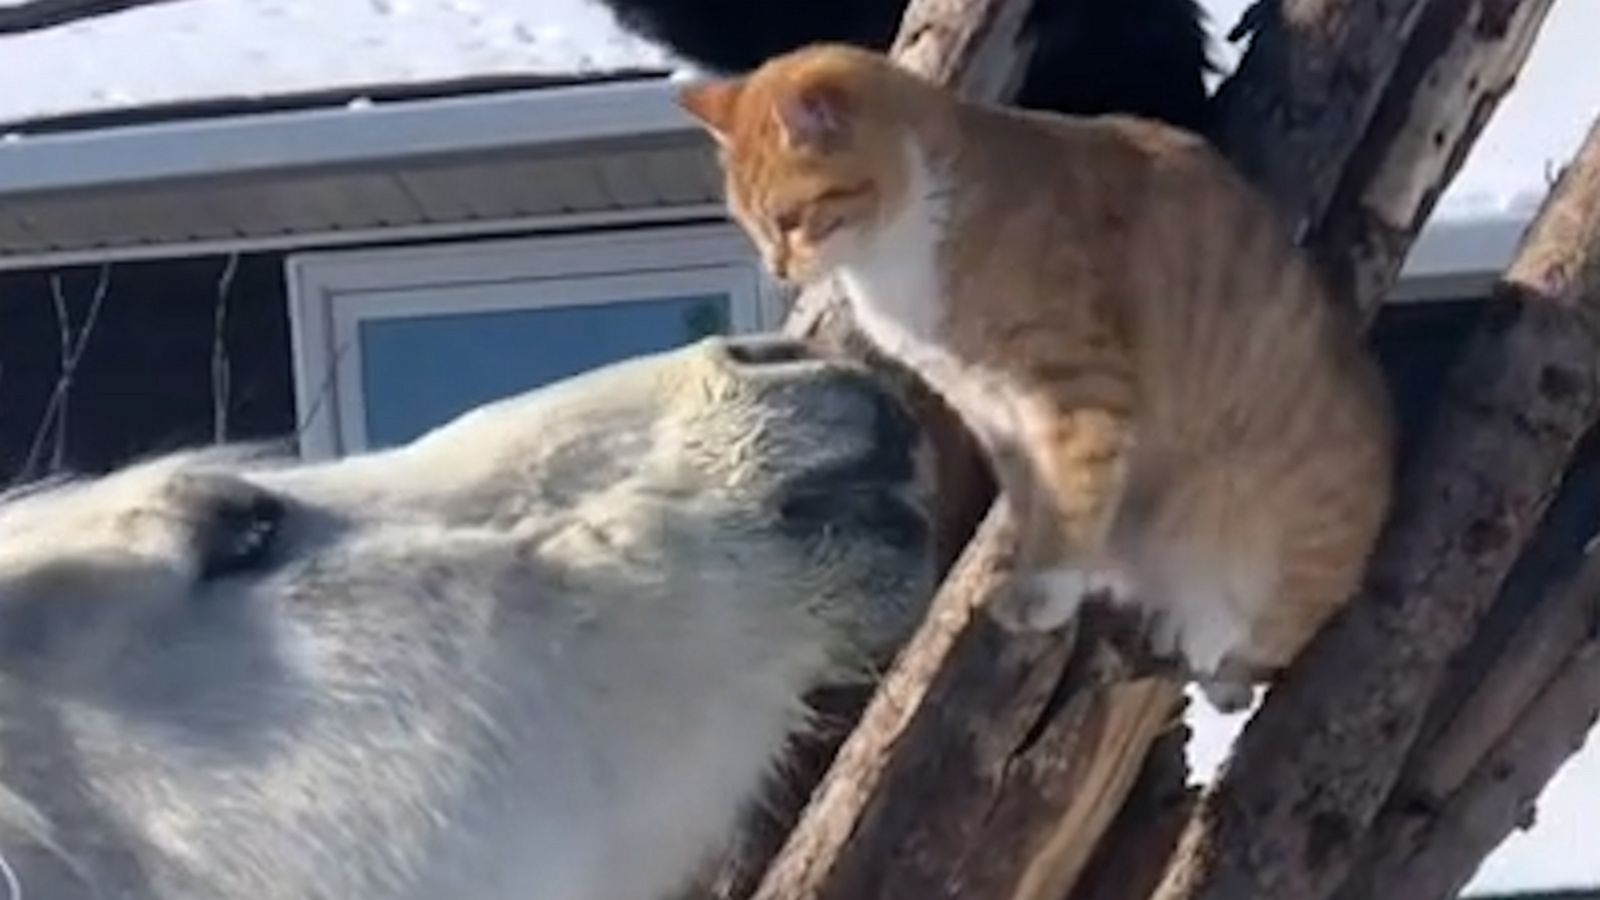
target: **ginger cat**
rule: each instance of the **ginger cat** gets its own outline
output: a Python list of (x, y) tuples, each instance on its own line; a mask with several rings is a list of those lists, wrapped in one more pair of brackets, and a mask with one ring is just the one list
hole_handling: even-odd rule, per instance
[(1204, 140), (1164, 125), (1120, 116), (1077, 118), (976, 104), (904, 71), (876, 52), (817, 44), (775, 59), (743, 78), (700, 83), (681, 89), (680, 102), (719, 143), (730, 209), (778, 278), (800, 283), (836, 273), (868, 338), (928, 381), (961, 415), (987, 452), (1019, 528), (1018, 573), (994, 610), (1011, 627), (1050, 629), (1066, 624), (1086, 597), (1104, 593), (1154, 614), (1157, 650), (1182, 655), (1216, 707), (1231, 711), (1250, 703), (1254, 683), (1286, 665), (1355, 590), (1388, 507), (1393, 446), (1387, 396), (1354, 322), (1330, 298), (1265, 201)]

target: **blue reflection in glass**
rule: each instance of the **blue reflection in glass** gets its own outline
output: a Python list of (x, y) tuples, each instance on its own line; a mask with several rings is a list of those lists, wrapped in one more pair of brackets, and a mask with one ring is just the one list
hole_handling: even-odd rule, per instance
[(359, 323), (367, 436), (371, 448), (403, 443), (475, 406), (628, 357), (670, 349), (711, 334), (727, 334), (729, 327), (729, 299), (724, 295), (698, 295), (616, 303), (368, 319)]

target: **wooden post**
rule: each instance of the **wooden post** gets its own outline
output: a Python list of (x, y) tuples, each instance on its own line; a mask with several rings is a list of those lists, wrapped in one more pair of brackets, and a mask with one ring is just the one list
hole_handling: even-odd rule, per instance
[(1501, 100), (1511, 89), (1555, 0), (1460, 2), (1434, 2), (1425, 9), (1363, 136), (1350, 154), (1336, 189), (1307, 241), (1345, 296), (1370, 319), (1397, 276), (1409, 248)]
[(1327, 897), (1346, 880), (1381, 807), (1390, 796), (1451, 658), (1465, 646), (1548, 504), (1577, 441), (1600, 419), (1600, 131), (1598, 127), (1545, 205), (1494, 295), (1492, 319), (1474, 339), (1455, 368), (1428, 440), (1403, 478), (1395, 515), (1369, 571), (1363, 596), (1317, 641), (1243, 734), (1230, 766), (1194, 821), (1157, 896), (1161, 900), (1235, 900), (1242, 897), (1311, 900)]
[[(1485, 629), (1499, 632), (1501, 622), (1521, 620), (1508, 640), (1496, 640), (1493, 632), (1479, 638), (1492, 652), (1453, 661), (1454, 681), (1465, 684), (1437, 693), (1431, 722), (1367, 840), (1351, 876), (1339, 894), (1342, 900), (1404, 900), (1454, 897), (1483, 859), (1517, 825), (1558, 766), (1578, 749), (1600, 710), (1600, 557), (1587, 550), (1575, 576), (1551, 588), (1553, 552), (1532, 553), (1521, 562), (1525, 577), (1497, 601), (1497, 619), (1484, 620)], [(1563, 176), (1506, 277), (1516, 291), (1534, 290), (1531, 302), (1571, 303), (1594, 314), (1585, 317), (1591, 330), (1600, 325), (1600, 124), (1597, 120), (1585, 146)], [(1557, 502), (1576, 502), (1590, 515), (1593, 486), (1600, 481), (1600, 433), (1590, 432)]]
[(1436, 740), (1424, 747), (1366, 840), (1365, 853), (1338, 896), (1343, 900), (1448, 900), (1457, 896), (1489, 853), (1526, 820), (1537, 796), (1559, 768), (1582, 745), (1600, 710), (1600, 557), (1591, 557), (1578, 576), (1547, 598), (1488, 669), (1467, 702)]

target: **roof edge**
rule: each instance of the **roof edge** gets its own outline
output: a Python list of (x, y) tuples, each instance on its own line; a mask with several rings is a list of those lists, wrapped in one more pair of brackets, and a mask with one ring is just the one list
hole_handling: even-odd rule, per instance
[(0, 196), (82, 190), (177, 179), (198, 178), (310, 167), (371, 164), (397, 159), (459, 154), (591, 140), (693, 131), (692, 119), (676, 104), (672, 81), (662, 78), (571, 85), (363, 105), (232, 115), (80, 131), (10, 137), (0, 142)]
[(386, 104), (526, 90), (542, 90), (577, 85), (665, 79), (673, 74), (669, 69), (637, 68), (585, 74), (567, 73), (488, 73), (433, 80), (360, 82), (281, 93), (251, 94), (230, 94), (42, 114), (0, 121), (0, 135), (36, 136), (239, 116), (255, 116), (269, 113), (342, 108), (359, 103)]

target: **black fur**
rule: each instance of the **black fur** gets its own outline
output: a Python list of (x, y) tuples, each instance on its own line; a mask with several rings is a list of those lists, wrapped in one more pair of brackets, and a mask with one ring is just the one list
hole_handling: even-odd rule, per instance
[[(1209, 64), (1201, 11), (1195, 0), (1038, 0), (1029, 23), (1038, 44), (1017, 100), (1024, 107), (1079, 114), (1125, 112), (1156, 118), (1194, 130), (1204, 129), (1206, 96), (1203, 80)], [(810, 43), (833, 40), (885, 50), (895, 35), (907, 0), (602, 0), (627, 28), (659, 43), (700, 66), (722, 72), (746, 72), (769, 58)]]

